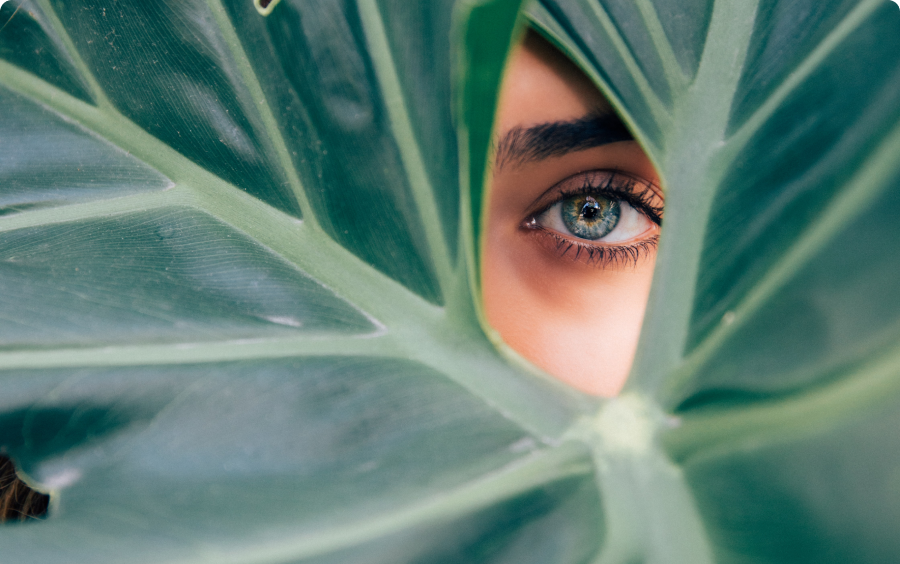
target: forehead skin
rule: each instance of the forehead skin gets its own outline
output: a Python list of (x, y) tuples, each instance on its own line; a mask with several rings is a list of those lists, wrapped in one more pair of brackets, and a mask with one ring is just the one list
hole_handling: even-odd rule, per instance
[(573, 63), (554, 47), (533, 32), (529, 32), (511, 57), (504, 82), (501, 89), (497, 120), (498, 131), (505, 132), (516, 126), (525, 127), (547, 122), (576, 120), (592, 113), (603, 113), (612, 111), (608, 103), (592, 83)]

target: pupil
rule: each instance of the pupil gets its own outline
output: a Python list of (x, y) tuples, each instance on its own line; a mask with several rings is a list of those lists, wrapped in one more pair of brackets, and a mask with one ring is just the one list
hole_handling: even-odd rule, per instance
[(581, 213), (582, 217), (587, 220), (592, 220), (598, 216), (602, 210), (602, 207), (594, 200), (588, 197), (587, 201), (582, 208)]

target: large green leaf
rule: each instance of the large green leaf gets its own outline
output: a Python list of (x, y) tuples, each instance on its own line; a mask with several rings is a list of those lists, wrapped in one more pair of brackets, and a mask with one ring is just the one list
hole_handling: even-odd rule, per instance
[(12, 562), (262, 562), (373, 563), (894, 562), (900, 559), (900, 448), (893, 436), (900, 422), (900, 303), (894, 297), (900, 264), (891, 253), (900, 231), (900, 12), (887, 0), (544, 0), (526, 7), (528, 21), (575, 60), (612, 100), (656, 164), (668, 190), (665, 230), (638, 359), (624, 394), (614, 400), (591, 399), (541, 375), (491, 340), (479, 322), (477, 250), (493, 109), (506, 52), (522, 26), (518, 0), (280, 0), (259, 11), (250, 0), (10, 0), (0, 8), (0, 445), (17, 461), (29, 483), (52, 494), (49, 518), (0, 528), (0, 560)]

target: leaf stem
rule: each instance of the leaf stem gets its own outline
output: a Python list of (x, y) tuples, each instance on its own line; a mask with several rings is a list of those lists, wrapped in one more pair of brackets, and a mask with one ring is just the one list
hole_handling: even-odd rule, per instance
[(592, 564), (619, 564), (623, 562), (643, 562), (649, 564), (663, 564), (671, 562), (689, 562), (693, 564), (709, 564), (713, 562), (709, 540), (681, 471), (666, 456), (659, 445), (657, 430), (665, 425), (665, 416), (646, 398), (637, 394), (625, 394), (607, 401), (593, 417), (585, 417), (566, 434), (567, 439), (580, 441), (591, 446), (594, 456), (595, 478), (601, 492), (606, 524), (604, 547), (594, 560)]

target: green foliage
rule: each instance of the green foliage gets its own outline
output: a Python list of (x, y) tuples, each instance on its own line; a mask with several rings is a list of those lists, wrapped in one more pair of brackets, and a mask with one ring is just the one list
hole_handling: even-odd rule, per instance
[(638, 360), (623, 396), (605, 401), (584, 396), (538, 374), (493, 345), (478, 321), (476, 248), (492, 112), (505, 53), (521, 26), (517, 1), (281, 0), (263, 17), (250, 0), (11, 0), (0, 9), (0, 444), (18, 461), (29, 482), (53, 494), (48, 520), (0, 528), (0, 561), (16, 562), (448, 563), (893, 562), (900, 560), (900, 447), (899, 262), (891, 251), (900, 234), (900, 12), (886, 0), (547, 0), (526, 9), (531, 23), (581, 65), (616, 105), (662, 173), (668, 194), (664, 236)]

